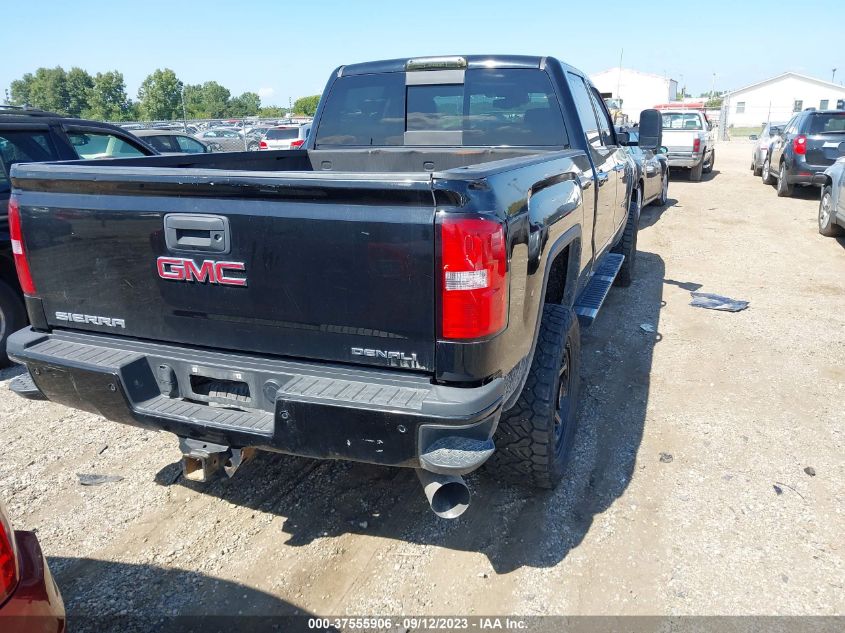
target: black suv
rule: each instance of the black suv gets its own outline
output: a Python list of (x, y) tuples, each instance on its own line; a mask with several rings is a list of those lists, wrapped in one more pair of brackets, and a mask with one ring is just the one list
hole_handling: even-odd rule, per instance
[(59, 114), (26, 108), (0, 106), (0, 367), (7, 365), (6, 340), (9, 334), (25, 326), (27, 319), (15, 270), (7, 210), (10, 191), (9, 171), (14, 163), (116, 157), (135, 157), (158, 153), (142, 141), (116, 126), (101, 122), (63, 117)]
[(811, 109), (795, 114), (782, 131), (772, 142), (762, 168), (762, 179), (765, 184), (777, 184), (778, 196), (791, 196), (795, 185), (811, 185), (814, 174), (822, 172), (839, 158), (845, 154), (845, 110), (832, 110), (820, 111)]

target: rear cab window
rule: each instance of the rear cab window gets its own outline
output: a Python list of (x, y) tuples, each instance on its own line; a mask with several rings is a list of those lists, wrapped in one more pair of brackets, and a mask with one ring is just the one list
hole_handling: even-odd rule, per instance
[(316, 147), (347, 146), (402, 146), (425, 145), (553, 147), (569, 145), (559, 105), (550, 80), (544, 71), (537, 69), (471, 69), (464, 72), (463, 83), (442, 83), (406, 85), (406, 73), (388, 73), (342, 77), (337, 80), (327, 98), (316, 134)]
[(703, 128), (700, 114), (695, 113), (662, 113), (662, 126), (664, 130), (702, 130)]

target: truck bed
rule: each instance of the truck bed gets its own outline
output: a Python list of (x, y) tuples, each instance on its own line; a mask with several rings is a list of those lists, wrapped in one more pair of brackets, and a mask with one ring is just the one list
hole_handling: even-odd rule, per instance
[[(460, 208), (466, 183), (580, 153), (490, 149), (414, 150), (367, 149), (350, 151), (297, 150), (16, 165), (14, 175), (28, 255), (45, 327), (81, 330), (215, 349), (434, 372), (437, 335), (436, 210)], [(222, 237), (224, 249), (217, 251), (208, 236)]]

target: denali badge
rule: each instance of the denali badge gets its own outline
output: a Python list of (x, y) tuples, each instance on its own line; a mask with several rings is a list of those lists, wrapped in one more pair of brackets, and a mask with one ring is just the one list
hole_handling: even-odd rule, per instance
[(403, 352), (380, 350), (364, 348), (358, 348), (352, 347), (350, 353), (354, 356), (363, 356), (375, 358), (385, 359), (389, 365), (398, 367), (415, 368), (419, 367), (416, 353), (407, 354)]
[(241, 262), (204, 260), (201, 264), (197, 264), (191, 259), (168, 257), (158, 257), (157, 262), (158, 275), (162, 278), (169, 280), (207, 282), (213, 284), (240, 286), (247, 286), (247, 281), (245, 277), (233, 277), (228, 274), (232, 271), (245, 271), (245, 264)]
[(110, 327), (116, 327), (125, 328), (125, 320), (99, 316), (74, 313), (60, 312), (56, 311), (55, 314), (57, 320), (79, 323), (86, 323), (96, 325), (102, 325)]

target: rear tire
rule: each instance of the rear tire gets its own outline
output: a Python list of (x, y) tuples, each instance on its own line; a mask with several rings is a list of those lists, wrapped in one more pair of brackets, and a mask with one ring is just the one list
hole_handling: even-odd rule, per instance
[(715, 149), (711, 153), (710, 161), (707, 165), (703, 167), (703, 174), (710, 174), (713, 170), (715, 162)]
[(776, 190), (779, 197), (789, 197), (793, 195), (794, 186), (788, 183), (788, 174), (785, 162), (782, 162), (780, 167)]
[(521, 394), (512, 408), (502, 414), (497, 429), (495, 439), (497, 449), (488, 462), (497, 479), (510, 483), (541, 489), (553, 489), (561, 481), (572, 446), (577, 422), (577, 409), (580, 378), (580, 332), (577, 318), (570, 307), (553, 304), (544, 305), (538, 338), (530, 371)]
[(702, 156), (702, 160), (696, 165), (690, 169), (689, 174), (689, 180), (695, 182), (701, 181), (702, 177), (704, 159)]
[(621, 254), (625, 257), (623, 263), (614, 281), (614, 285), (627, 288), (632, 282), (636, 262), (638, 229), (642, 196), (641, 190), (637, 189), (634, 197), (629, 204), (629, 214), (621, 240), (612, 250), (612, 252)]
[(761, 169), (761, 177), (763, 184), (768, 185), (774, 184), (775, 180), (772, 176), (770, 170), (770, 161), (768, 155), (764, 160), (763, 165)]
[(0, 367), (8, 367), (11, 363), (6, 352), (6, 346), (9, 335), (25, 326), (27, 322), (26, 313), (23, 302), (15, 290), (4, 281), (0, 280)]
[(762, 175), (762, 167), (757, 165), (756, 160), (756, 152), (752, 162), (752, 167), (753, 175), (759, 177)]
[(661, 186), (661, 190), (659, 196), (653, 200), (650, 204), (657, 206), (662, 206), (667, 205), (668, 199), (669, 172), (668, 167), (664, 172), (662, 177)]
[(843, 234), (843, 229), (835, 221), (835, 211), (833, 207), (832, 190), (831, 185), (827, 185), (823, 188), (819, 208), (819, 214), (818, 221), (820, 234), (827, 237), (836, 237)]

